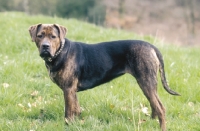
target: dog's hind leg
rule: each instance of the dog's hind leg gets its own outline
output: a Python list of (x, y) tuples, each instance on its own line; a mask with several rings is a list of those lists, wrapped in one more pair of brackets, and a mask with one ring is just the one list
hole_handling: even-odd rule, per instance
[(131, 57), (129, 60), (129, 64), (131, 72), (130, 73), (136, 78), (137, 82), (142, 90), (144, 94), (150, 103), (150, 104), (152, 111), (152, 118), (156, 118), (157, 115), (159, 120), (159, 121), (162, 131), (165, 131), (166, 129), (165, 116), (165, 110), (157, 94), (157, 77), (159, 66), (159, 62), (154, 52), (153, 51), (149, 51), (147, 47), (146, 51), (145, 48), (143, 48), (144, 52), (139, 52), (139, 57)]
[(145, 80), (141, 78), (140, 78), (138, 79), (137, 80), (137, 81), (144, 94), (150, 103), (150, 104), (152, 111), (151, 117), (154, 119), (157, 115), (159, 120), (159, 121), (161, 129), (163, 130), (161, 131), (165, 131), (166, 127), (165, 118), (165, 110), (157, 94), (156, 87), (157, 84), (152, 84), (152, 82), (148, 80)]

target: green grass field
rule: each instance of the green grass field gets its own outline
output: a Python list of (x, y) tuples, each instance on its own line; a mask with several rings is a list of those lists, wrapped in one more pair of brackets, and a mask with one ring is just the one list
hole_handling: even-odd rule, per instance
[[(22, 13), (11, 12), (0, 13), (0, 131), (89, 131), (156, 131), (160, 130), (159, 125), (157, 120), (151, 120), (147, 114), (151, 112), (149, 104), (136, 82), (130, 75), (125, 75), (105, 84), (90, 90), (78, 93), (78, 97), (82, 112), (81, 116), (68, 126), (64, 122), (64, 103), (62, 91), (49, 79), (48, 74), (43, 61), (40, 57), (37, 49), (34, 43), (32, 43), (29, 34), (28, 29), (31, 25), (39, 23), (57, 23), (68, 28), (67, 38), (73, 40), (91, 43), (95, 43), (105, 41), (124, 39), (139, 39), (147, 41), (155, 45), (159, 48), (163, 55), (165, 63), (165, 68), (168, 81), (171, 88), (181, 94), (179, 97), (170, 95), (164, 90), (159, 80), (158, 93), (160, 98), (166, 109), (167, 129), (170, 131), (200, 131), (200, 61), (200, 48), (184, 47), (173, 46), (150, 36), (140, 36), (133, 33), (111, 29), (107, 29), (72, 19), (64, 19), (56, 17), (36, 16), (29, 16)], [(143, 111), (144, 107), (148, 109), (146, 114)]]

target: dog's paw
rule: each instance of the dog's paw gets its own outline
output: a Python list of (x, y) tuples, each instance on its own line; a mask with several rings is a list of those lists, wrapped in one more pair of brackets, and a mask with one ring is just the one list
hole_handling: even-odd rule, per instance
[(68, 125), (69, 125), (69, 121), (66, 117), (65, 119), (65, 124)]

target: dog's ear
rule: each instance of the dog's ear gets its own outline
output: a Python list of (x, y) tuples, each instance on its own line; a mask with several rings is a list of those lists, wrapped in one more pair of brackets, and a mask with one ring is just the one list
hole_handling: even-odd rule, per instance
[(32, 39), (32, 42), (35, 42), (37, 32), (38, 28), (43, 24), (36, 24), (38, 25), (33, 25), (30, 27), (29, 28), (29, 32)]
[(65, 37), (67, 32), (67, 29), (63, 26), (56, 24), (53, 25), (58, 29), (60, 39), (63, 43), (65, 41)]

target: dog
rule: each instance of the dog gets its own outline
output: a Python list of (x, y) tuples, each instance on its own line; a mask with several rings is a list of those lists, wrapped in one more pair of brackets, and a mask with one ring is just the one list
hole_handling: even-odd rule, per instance
[(179, 95), (178, 93), (170, 89), (166, 80), (164, 68), (164, 64), (162, 56), (159, 50), (154, 46), (144, 41), (138, 40), (122, 40), (98, 43), (99, 44), (87, 44), (80, 42), (73, 42), (66, 38), (67, 29), (63, 26), (56, 24), (36, 24), (38, 25), (33, 25), (29, 28), (29, 32), (33, 42), (35, 42), (38, 49), (40, 57), (45, 61), (45, 64), (50, 76), (51, 80), (59, 86), (62, 90), (64, 94), (65, 106), (65, 118), (66, 122), (71, 121), (77, 116), (81, 113), (80, 107), (78, 102), (76, 92), (82, 91), (93, 88), (97, 86), (107, 82), (126, 73), (128, 73), (135, 77), (137, 82), (142, 90), (144, 94), (150, 103), (152, 111), (151, 117), (154, 118), (158, 117), (161, 129), (164, 131), (166, 130), (165, 109), (160, 100), (157, 94), (157, 75), (159, 70), (163, 88), (169, 93), (173, 95)]

